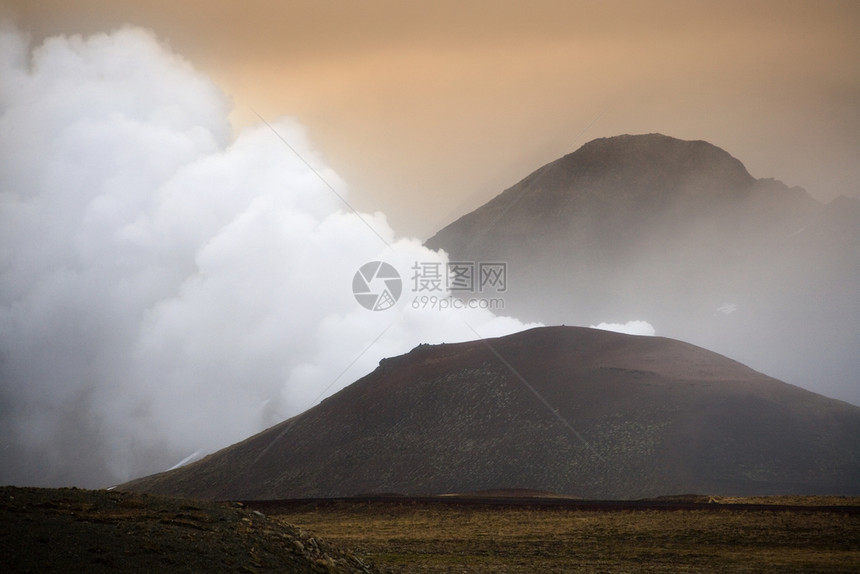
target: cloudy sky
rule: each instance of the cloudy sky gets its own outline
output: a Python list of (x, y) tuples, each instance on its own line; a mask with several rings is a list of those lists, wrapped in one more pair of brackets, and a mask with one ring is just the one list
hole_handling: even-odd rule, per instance
[[(854, 2), (432, 2), (277, 2), (81, 0), (0, 2), (0, 191), (0, 483), (101, 486), (157, 471), (246, 437), (305, 408), (372, 369), (381, 357), (403, 353), (419, 343), (473, 339), (521, 330), (525, 325), (501, 311), (415, 309), (409, 267), (415, 262), (444, 263), (444, 256), (422, 248), (421, 239), (536, 169), (596, 137), (656, 131), (687, 139), (706, 139), (740, 158), (756, 177), (776, 177), (827, 200), (839, 194), (857, 195), (860, 158), (858, 4)], [(349, 288), (360, 265), (379, 258), (396, 265), (405, 282), (399, 307), (382, 313), (362, 309)], [(653, 335), (646, 317), (630, 317), (625, 327)]]
[(384, 211), (397, 232), (425, 238), (457, 216), (477, 206), (542, 165), (595, 138), (626, 133), (660, 132), (684, 139), (706, 139), (740, 158), (755, 177), (773, 177), (803, 187), (820, 199), (860, 194), (860, 14), (860, 4), (853, 1), (572, 1), (568, 0), (403, 2), (399, 0), (334, 1), (126, 0), (4, 0), (6, 10), (37, 39), (55, 33), (92, 33), (130, 24), (146, 27), (215, 81), (231, 98), (233, 127), (255, 122), (257, 112), (268, 119), (290, 114), (306, 127), (314, 147), (348, 183), (358, 208)]

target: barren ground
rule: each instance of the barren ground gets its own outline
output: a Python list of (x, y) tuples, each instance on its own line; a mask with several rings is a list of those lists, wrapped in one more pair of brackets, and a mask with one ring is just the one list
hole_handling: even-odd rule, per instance
[(117, 491), (1, 487), (0, 492), (0, 551), (4, 572), (326, 572), (444, 573), (679, 572), (860, 572), (860, 499), (836, 497), (769, 497), (750, 499), (680, 496), (647, 501), (586, 501), (533, 492), (487, 492), (427, 498), (380, 497), (223, 503), (204, 502)]
[(308, 502), (279, 510), (270, 506), (268, 512), (352, 550), (387, 573), (457, 573), (679, 572), (775, 572), (860, 572), (860, 505), (860, 500), (828, 497), (798, 498), (719, 499), (680, 497), (645, 503), (604, 503), (550, 500), (535, 505), (526, 500), (481, 502), (473, 499), (460, 503), (401, 500), (353, 502)]

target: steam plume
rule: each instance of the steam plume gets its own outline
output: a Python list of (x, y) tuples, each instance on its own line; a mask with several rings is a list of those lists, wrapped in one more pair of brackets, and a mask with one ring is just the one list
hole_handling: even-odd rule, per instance
[(382, 213), (354, 214), (328, 186), (345, 196), (345, 183), (314, 153), (300, 125), (286, 118), (230, 136), (228, 99), (212, 83), (144, 30), (129, 28), (90, 37), (54, 37), (32, 51), (22, 34), (7, 26), (0, 33), (0, 431), (0, 483), (100, 486), (171, 467), (193, 453), (211, 451), (246, 437), (305, 408), (372, 369), (381, 357), (401, 353), (421, 342), (453, 341), (511, 333), (524, 325), (483, 310), (412, 310), (406, 292), (396, 308), (381, 312), (367, 311), (356, 302), (351, 289), (354, 272), (367, 261), (386, 260), (406, 276), (414, 261), (445, 264), (445, 255), (424, 249), (416, 239), (395, 238)]

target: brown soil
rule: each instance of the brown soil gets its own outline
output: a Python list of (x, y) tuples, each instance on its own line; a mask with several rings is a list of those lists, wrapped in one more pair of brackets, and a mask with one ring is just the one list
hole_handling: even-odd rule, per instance
[(0, 554), (5, 572), (204, 572), (373, 573), (378, 571), (353, 554), (335, 548), (310, 533), (281, 520), (273, 520), (261, 513), (233, 504), (183, 500), (144, 494), (99, 490), (0, 487)]

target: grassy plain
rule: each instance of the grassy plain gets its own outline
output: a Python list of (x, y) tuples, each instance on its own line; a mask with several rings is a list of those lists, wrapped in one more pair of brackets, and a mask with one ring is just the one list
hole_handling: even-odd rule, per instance
[(715, 503), (712, 508), (689, 510), (643, 509), (608, 510), (468, 505), (428, 504), (403, 501), (357, 503), (349, 502), (292, 508), (269, 517), (288, 521), (350, 550), (374, 563), (382, 572), (471, 573), (651, 572), (860, 572), (860, 513), (821, 509), (829, 504), (857, 504), (857, 499), (817, 499), (803, 500), (793, 499), (768, 501), (786, 504), (813, 503), (817, 509), (737, 508), (740, 499), (731, 500), (731, 509)]

